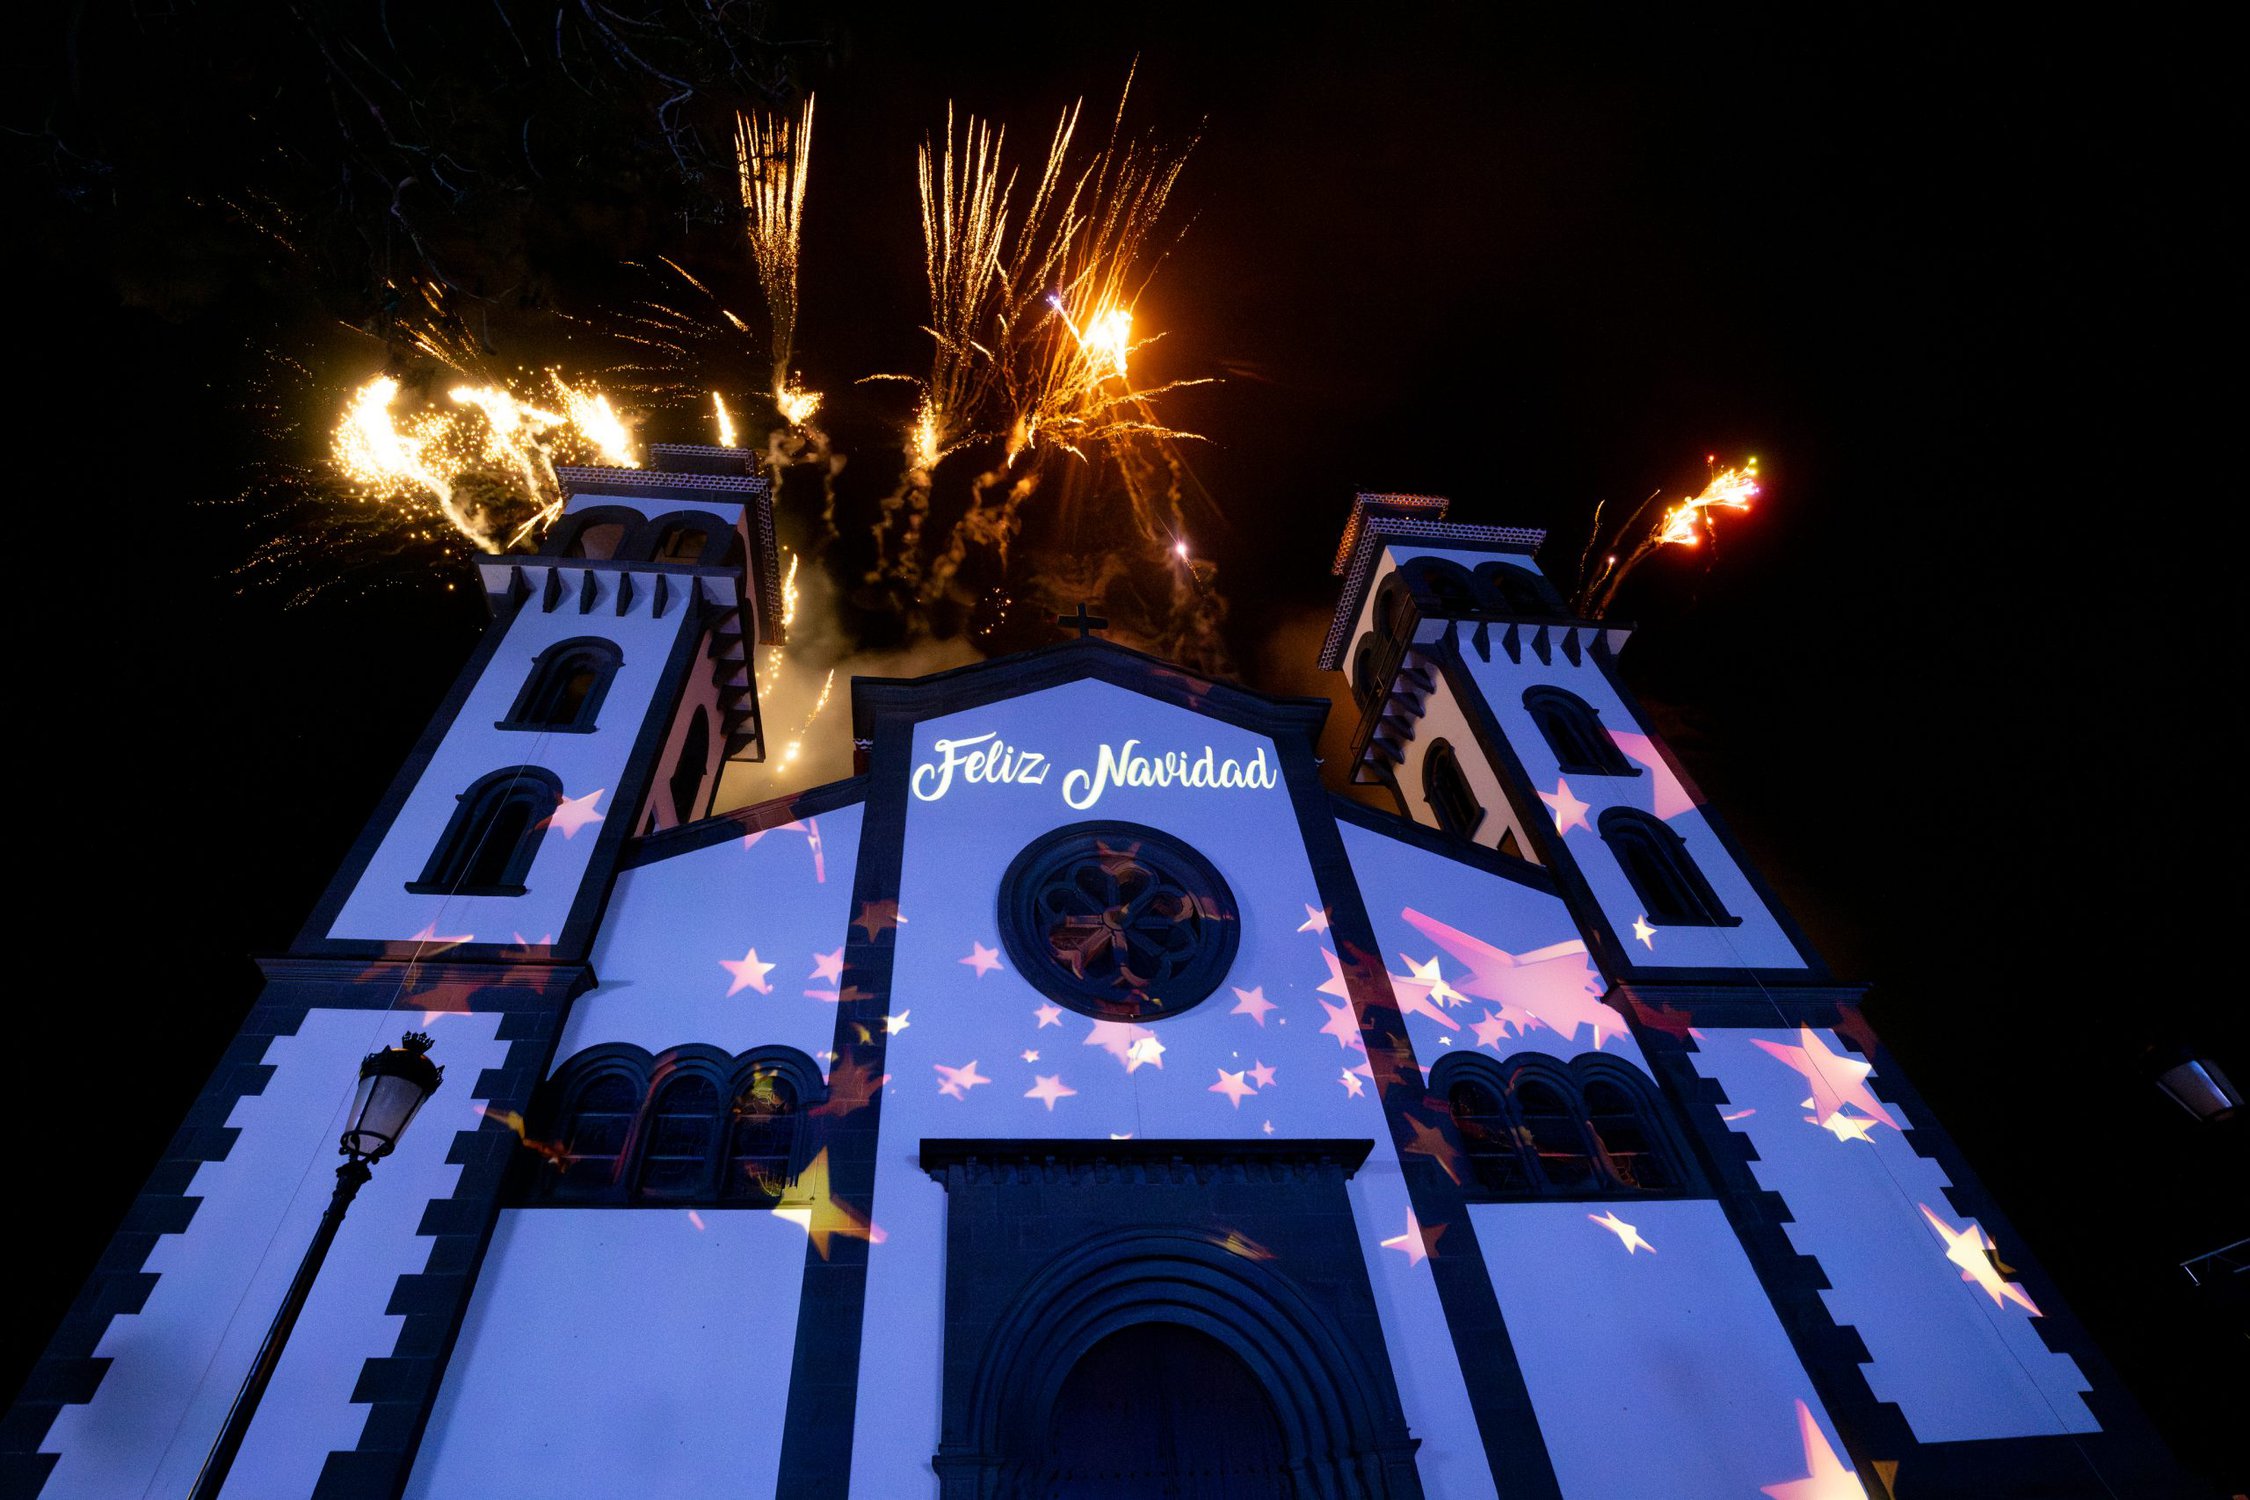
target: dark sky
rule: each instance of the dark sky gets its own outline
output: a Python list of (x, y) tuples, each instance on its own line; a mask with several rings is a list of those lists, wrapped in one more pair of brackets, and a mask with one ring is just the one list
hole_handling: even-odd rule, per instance
[[(2236, 1004), (2203, 960), (2238, 928), (2233, 538), (2240, 272), (2219, 227), (2232, 163), (2209, 39), (2126, 26), (2017, 28), (1892, 9), (1772, 22), (1441, 6), (1263, 13), (1206, 5), (1095, 15), (977, 7), (803, 25), (797, 76), (820, 91), (800, 342), (807, 379), (831, 392), (854, 505), (890, 476), (880, 439), (900, 398), (852, 379), (925, 362), (910, 152), (950, 99), (1003, 120), (1027, 148), (1072, 96), (1103, 113), (1137, 52), (1134, 120), (1197, 146), (1174, 202), (1187, 232), (1141, 305), (1149, 377), (1223, 376), (1167, 410), (1213, 440), (1193, 461), (1226, 519), (1194, 540), (1217, 565), (1244, 678), (1271, 691), (1329, 691), (1310, 665), (1335, 588), (1326, 567), (1355, 487), (1446, 493), (1459, 520), (1551, 526), (1550, 564), (1574, 552), (1592, 505), (1698, 483), (1704, 453), (1762, 458), (1769, 497), (1709, 558), (1659, 558), (1618, 604), (1641, 629), (1624, 663), (1690, 766), (1840, 972), (1876, 983), (1869, 1014), (2183, 1454), (2250, 1485), (2219, 1368), (2230, 1336), (2188, 1298), (2176, 1262), (2243, 1236), (2244, 1127), (2200, 1131), (2141, 1078), (2144, 1046), (2195, 1038), (2250, 1077)], [(148, 36), (77, 17), (74, 46), (21, 37), (10, 149), (19, 522), (39, 518), (18, 575), (36, 579), (28, 740), (30, 942), (65, 956), (25, 990), (10, 1112), (35, 1203), (71, 1205), (18, 1290), (5, 1374), (25, 1369), (256, 990), (247, 954), (285, 945), (474, 639), (480, 606), (412, 562), (300, 611), (237, 585), (256, 513), (223, 503), (279, 451), (241, 407), (266, 350), (308, 360), (305, 420), (380, 363), (285, 266), (184, 226), (256, 131), (218, 116), (255, 86), (194, 103)], [(551, 304), (600, 322), (619, 254), (676, 254), (750, 296), (727, 234), (605, 199), (525, 240)], [(297, 64), (240, 23), (240, 84)], [(525, 316), (508, 357), (555, 357), (558, 321)]]

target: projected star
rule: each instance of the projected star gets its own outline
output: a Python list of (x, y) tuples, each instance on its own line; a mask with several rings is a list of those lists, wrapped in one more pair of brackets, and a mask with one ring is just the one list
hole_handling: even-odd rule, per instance
[(1857, 1480), (1855, 1472), (1844, 1466), (1832, 1450), (1804, 1401), (1798, 1398), (1795, 1405), (1807, 1472), (1806, 1478), (1761, 1486), (1761, 1492), (1773, 1500), (1866, 1500), (1864, 1490)]
[(1274, 1086), (1277, 1070), (1263, 1063), (1261, 1059), (1248, 1071), (1248, 1075), (1260, 1090)]
[(1634, 996), (1630, 1001), (1634, 1013), (1644, 1026), (1678, 1039), (1687, 1039), (1693, 1031), (1693, 1014), (1691, 1010), (1672, 1006), (1667, 1002), (1652, 1006)]
[(1695, 807), (1697, 800), (1677, 775), (1649, 736), (1610, 729), (1610, 736), (1623, 754), (1649, 770), (1653, 796), (1653, 811), (1659, 819), (1668, 820)]
[(902, 1032), (910, 1026), (910, 1010), (902, 1010), (894, 1014), (885, 1016), (883, 1020), (883, 1028), (886, 1034), (896, 1034)]
[(1448, 1226), (1442, 1225), (1426, 1228), (1420, 1225), (1411, 1207), (1407, 1216), (1407, 1227), (1403, 1234), (1380, 1241), (1381, 1247), (1400, 1251), (1408, 1256), (1410, 1266), (1420, 1264), (1434, 1253), (1435, 1244)]
[(898, 903), (893, 899), (862, 903), (859, 916), (853, 921), (852, 926), (865, 930), (869, 941), (873, 941), (883, 932), (901, 925), (906, 920), (899, 915)]
[(1045, 1004), (1035, 1009), (1034, 1013), (1039, 1028), (1050, 1026), (1060, 1026), (1062, 1011), (1060, 1007), (1052, 1004)]
[(1034, 1063), (1040, 1060), (1040, 1054), (1037, 1050), (1027, 1049), (1021, 1053), (1021, 1060), (1027, 1064)]
[(1806, 1122), (1818, 1125), (1835, 1136), (1840, 1143), (1855, 1140), (1872, 1143), (1870, 1130), (1877, 1122), (1871, 1119), (1854, 1116), (1840, 1110), (1823, 1122), (1816, 1116), (1805, 1116)]
[(1301, 932), (1326, 933), (1329, 929), (1330, 914), (1328, 908), (1317, 908), (1309, 904), (1303, 904), (1308, 919), (1295, 930)]
[(742, 961), (720, 960), (720, 965), (734, 977), (726, 993), (730, 997), (747, 987), (765, 995), (771, 995), (772, 987), (765, 977), (777, 965), (759, 961), (756, 950), (752, 947)]
[(856, 1059), (847, 1056), (836, 1060), (828, 1074), (828, 1097), (809, 1112), (815, 1115), (840, 1118), (866, 1106), (890, 1080), (890, 1074), (878, 1075)]
[(844, 948), (840, 947), (827, 954), (814, 953), (814, 967), (808, 977), (815, 981), (823, 981), (833, 984), (841, 984)]
[(1509, 1022), (1501, 1014), (1487, 1010), (1484, 1020), (1473, 1023), (1472, 1027), (1478, 1047), (1490, 1046), (1496, 1051), (1501, 1050), (1501, 1043), (1508, 1035)]
[(973, 968), (980, 979), (992, 971), (1003, 969), (997, 950), (978, 943), (973, 943), (971, 955), (957, 961)]
[(1078, 1091), (1062, 1084), (1058, 1075), (1037, 1075), (1035, 1086), (1027, 1091), (1023, 1097), (1040, 1099), (1051, 1114), (1058, 1099), (1077, 1095)]
[(594, 811), (594, 805), (607, 789), (599, 789), (580, 798), (560, 797), (556, 808), (547, 821), (549, 825), (561, 831), (566, 839), (574, 838), (576, 832), (591, 824), (604, 821), (603, 815)]
[(1101, 1047), (1115, 1057), (1131, 1074), (1144, 1064), (1152, 1064), (1161, 1068), (1161, 1058), (1164, 1048), (1150, 1029), (1119, 1022), (1094, 1021), (1082, 1045)]
[(1263, 996), (1262, 985), (1249, 990), (1233, 988), (1239, 1002), (1229, 1014), (1249, 1014), (1263, 1029), (1267, 1014), (1278, 1007)]
[(1816, 1122), (1822, 1124), (1848, 1104), (1868, 1116), (1896, 1129), (1901, 1128), (1886, 1106), (1875, 1097), (1865, 1082), (1873, 1065), (1830, 1050), (1811, 1028), (1800, 1026), (1800, 1046), (1790, 1046), (1752, 1037), (1753, 1044), (1804, 1077), (1812, 1091)]
[(1566, 780), (1558, 778), (1557, 791), (1552, 794), (1542, 792), (1538, 794), (1554, 815), (1558, 834), (1566, 835), (1572, 827), (1592, 829), (1585, 816), (1590, 806), (1578, 799), (1570, 792)]
[(1411, 1142), (1400, 1148), (1403, 1154), (1419, 1154), (1429, 1157), (1436, 1162), (1452, 1181), (1458, 1185), (1462, 1180), (1459, 1169), (1461, 1153), (1446, 1137), (1442, 1130), (1432, 1127), (1410, 1113), (1403, 1117), (1412, 1134)]
[(1407, 959), (1408, 967), (1415, 972), (1410, 976), (1389, 975), (1393, 992), (1402, 1014), (1420, 1014), (1451, 1030), (1459, 1030), (1459, 1023), (1432, 1003), (1440, 989), (1453, 996), (1456, 1004), (1463, 998), (1438, 976), (1438, 960), (1434, 958), (1424, 965), (1415, 965), (1411, 959)]
[(1162, 1069), (1161, 1057), (1166, 1049), (1157, 1037), (1151, 1035), (1138, 1038), (1127, 1048), (1126, 1065), (1129, 1074), (1143, 1065), (1152, 1065)]
[(1218, 1070), (1218, 1082), (1210, 1086), (1208, 1091), (1226, 1095), (1233, 1106), (1238, 1110), (1242, 1098), (1257, 1092), (1254, 1087), (1246, 1083), (1242, 1071), (1231, 1072)]
[(426, 957), (431, 949), (441, 950), (473, 941), (474, 934), (438, 935), (434, 921), (409, 937), (407, 941), (422, 946), (422, 951), (415, 956)]
[(1340, 1082), (1347, 1092), (1348, 1096), (1354, 1098), (1363, 1097), (1364, 1087), (1359, 1077), (1348, 1068), (1341, 1071)]
[(1590, 1045), (1598, 1051), (1606, 1038), (1621, 1035), (1628, 1029), (1623, 1017), (1600, 1000), (1605, 986), (1590, 963), (1583, 942), (1574, 939), (1514, 955), (1409, 907), (1400, 915), (1471, 972), (1456, 984), (1462, 994), (1499, 1005), (1503, 1016), (1524, 1029), (1526, 1019), (1572, 1040), (1581, 1024), (1590, 1030)]
[(1355, 1014), (1349, 1005), (1334, 1005), (1323, 1000), (1322, 1004), (1329, 1018), (1320, 1030), (1322, 1034), (1334, 1035), (1342, 1048), (1364, 1050), (1366, 1046)]
[(1466, 998), (1443, 980), (1439, 959), (1434, 957), (1425, 964), (1418, 965), (1403, 951), (1400, 955), (1412, 972), (1414, 982), (1424, 987), (1432, 1000), (1448, 1007), (1466, 1003)]
[(1655, 1247), (1642, 1236), (1635, 1226), (1620, 1219), (1612, 1210), (1601, 1215), (1587, 1214), (1589, 1220), (1616, 1235), (1630, 1254), (1637, 1253), (1638, 1248), (1646, 1248), (1655, 1254)]
[(2032, 1317), (2043, 1315), (2020, 1286), (2003, 1278), (1987, 1252), (1994, 1246), (1973, 1221), (1965, 1230), (1955, 1230), (1927, 1206), (1917, 1203), (1925, 1218), (1946, 1245), (1946, 1258), (1961, 1269), (1962, 1280), (1973, 1283), (1992, 1297), (1996, 1306), (2011, 1301), (2024, 1308)]
[(935, 1071), (940, 1075), (939, 1092), (959, 1100), (965, 1099), (967, 1090), (993, 1081), (977, 1072), (978, 1063), (973, 1059), (968, 1065), (957, 1068), (941, 1064), (933, 1064)]
[(810, 1203), (773, 1208), (773, 1215), (794, 1223), (804, 1230), (824, 1261), (830, 1255), (830, 1240), (837, 1235), (867, 1239), (872, 1245), (884, 1242), (886, 1233), (843, 1201), (830, 1195), (827, 1150), (824, 1146), (799, 1176), (789, 1198), (809, 1197)]
[(1636, 939), (1641, 940), (1646, 948), (1653, 949), (1653, 938), (1659, 930), (1646, 922), (1645, 914), (1637, 915), (1632, 925), (1633, 933)]

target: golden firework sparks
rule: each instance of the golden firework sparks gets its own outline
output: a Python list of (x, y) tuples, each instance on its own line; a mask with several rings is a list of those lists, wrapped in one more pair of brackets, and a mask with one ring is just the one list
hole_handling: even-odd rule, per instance
[(735, 426), (721, 394), (713, 391), (712, 398), (720, 447), (739, 447)]
[(1648, 557), (1664, 546), (1694, 547), (1716, 534), (1715, 511), (1747, 512), (1760, 492), (1757, 458), (1751, 457), (1741, 465), (1718, 469), (1716, 455), (1706, 455), (1711, 477), (1698, 494), (1664, 507), (1629, 549), (1622, 544), (1662, 495), (1654, 492), (1611, 537), (1598, 569), (1590, 565), (1600, 531), (1600, 506), (1597, 510), (1580, 568), (1582, 583), (1575, 603), (1579, 613), (1589, 618), (1602, 618), (1628, 575)]
[(808, 179), (815, 99), (806, 97), (794, 126), (782, 115), (738, 114), (736, 145), (741, 198), (747, 214), (750, 248), (771, 321), (776, 393), (789, 388), (797, 309), (797, 282), (805, 192)]

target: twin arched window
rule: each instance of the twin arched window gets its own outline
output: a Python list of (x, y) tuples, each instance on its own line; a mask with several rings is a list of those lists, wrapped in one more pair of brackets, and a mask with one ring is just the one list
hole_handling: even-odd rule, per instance
[(1478, 801), (1457, 754), (1448, 740), (1440, 739), (1433, 742), (1424, 756), (1422, 774), (1424, 795), (1440, 828), (1451, 835), (1464, 839), (1472, 838), (1486, 812)]
[(561, 782), (552, 772), (531, 765), (500, 769), (484, 777), (459, 796), (454, 813), (422, 873), (407, 889), (420, 894), (521, 896), (548, 822), (561, 798)]
[(539, 653), (507, 718), (496, 727), (513, 730), (592, 732), (596, 727), (599, 709), (623, 660), (616, 644), (596, 637), (579, 637), (555, 643)]
[(1529, 688), (1524, 695), (1524, 706), (1558, 762), (1559, 769), (1567, 774), (1625, 776), (1638, 775), (1601, 724), (1598, 711), (1575, 695), (1559, 687), (1542, 685)]
[(1567, 1065), (1539, 1054), (1520, 1054), (1501, 1063), (1461, 1053), (1442, 1060), (1432, 1072), (1432, 1087), (1450, 1106), (1478, 1189), (1499, 1197), (1595, 1197), (1682, 1192), (1691, 1186), (1687, 1160), (1663, 1122), (1653, 1090), (1630, 1066), (1611, 1058), (1588, 1054)]
[(1559, 596), (1544, 576), (1534, 570), (1502, 562), (1490, 562), (1477, 567), (1475, 580), (1488, 605), (1506, 615), (1538, 617), (1560, 616), (1565, 612)]
[(1735, 926), (1741, 919), (1730, 914), (1697, 866), (1680, 835), (1661, 820), (1637, 809), (1618, 807), (1603, 812), (1598, 821), (1599, 832), (1640, 901), (1643, 916), (1656, 926)]
[(824, 1093), (818, 1072), (803, 1054), (787, 1047), (764, 1047), (734, 1057), (707, 1046), (681, 1047), (653, 1056), (635, 1046), (604, 1046), (580, 1054), (559, 1070), (544, 1091), (550, 1103), (526, 1134), (525, 1146), (541, 1160), (526, 1183), (525, 1199), (559, 1204), (770, 1206), (784, 1197), (810, 1155), (804, 1110)]

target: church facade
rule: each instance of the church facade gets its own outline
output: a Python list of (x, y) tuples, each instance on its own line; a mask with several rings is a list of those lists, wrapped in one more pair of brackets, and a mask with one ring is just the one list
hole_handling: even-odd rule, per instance
[[(1615, 671), (1623, 629), (1571, 617), (1534, 559), (1538, 533), (1450, 521), (1442, 500), (1359, 496), (1336, 559), (1342, 592), (1321, 662), (1353, 683), (1353, 779), (1389, 787), (1396, 815), (1333, 795), (1313, 751), (1330, 703), (1262, 696), (1089, 637), (927, 678), (852, 684), (861, 774), (759, 807), (709, 814), (722, 765), (762, 751), (753, 662), (780, 635), (769, 498), (736, 449), (657, 448), (652, 470), (567, 470), (570, 503), (540, 554), (484, 560), (492, 627), (263, 995), (6, 1421), (6, 1491), (43, 1497), (226, 1496), (1378, 1496), (1812, 1500), (2191, 1493), (2079, 1325), (1863, 1019), (1652, 731)], [(320, 1221), (361, 1058), (422, 1032), (446, 1078), (350, 1207), (217, 1483), (206, 1466)]]

